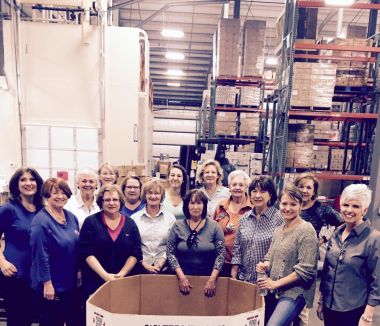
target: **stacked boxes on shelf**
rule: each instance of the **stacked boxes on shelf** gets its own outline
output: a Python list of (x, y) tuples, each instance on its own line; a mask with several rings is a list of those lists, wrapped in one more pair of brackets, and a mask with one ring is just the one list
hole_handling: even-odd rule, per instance
[[(344, 149), (333, 148), (331, 149), (330, 158), (330, 170), (335, 171), (342, 171), (343, 169), (344, 153)], [(347, 158), (346, 162), (347, 166), (346, 167), (347, 171), (350, 167), (351, 160), (352, 154), (352, 150), (347, 150)]]
[(239, 76), (240, 68), (240, 56), (241, 34), (240, 19), (221, 19), (218, 25), (217, 38), (217, 48), (216, 67), (216, 71), (218, 76)]
[[(363, 86), (367, 85), (368, 67), (368, 63), (364, 62), (350, 61), (340, 61), (337, 63), (336, 84), (338, 86)], [(372, 45), (372, 41), (365, 39), (357, 39), (334, 39), (331, 43), (336, 45), (358, 47), (367, 47)], [(367, 58), (370, 54), (369, 52), (349, 51), (331, 51), (333, 56), (356, 57), (360, 57)]]
[(328, 169), (329, 161), (329, 147), (327, 146), (313, 146), (313, 166), (311, 166), (315, 169), (322, 170), (326, 170)]
[(237, 115), (236, 112), (217, 112), (216, 116), (215, 125), (215, 134), (218, 135), (224, 135), (235, 136), (236, 134), (236, 119)]
[(261, 153), (251, 153), (250, 158), (250, 177), (252, 177), (256, 175), (261, 175), (262, 173), (262, 164), (263, 154)]
[(242, 86), (240, 89), (240, 106), (260, 106), (261, 92), (260, 88), (256, 87), (246, 86)]
[(242, 68), (243, 66), (242, 76), (260, 76), (263, 74), (264, 66), (264, 54), (263, 52), (265, 40), (266, 21), (252, 20), (246, 20), (244, 24), (243, 45), (243, 61)]
[(314, 120), (310, 123), (314, 126), (314, 137), (315, 139), (324, 140), (335, 141), (339, 141), (340, 135), (340, 128), (339, 130), (340, 125), (338, 121), (318, 121)]
[(242, 170), (247, 173), (250, 177), (256, 175), (262, 174), (262, 153), (242, 152), (226, 152), (226, 157), (232, 165), (234, 165), (236, 169)]
[(215, 104), (230, 105), (234, 105), (236, 104), (236, 100), (237, 88), (233, 86), (217, 86), (216, 89), (215, 100)]
[(294, 124), (289, 124), (288, 127), (289, 128), (286, 161), (286, 167), (293, 168), (312, 168), (314, 161), (313, 153), (314, 131), (314, 126), (310, 125)]
[(259, 133), (259, 125), (260, 121), (258, 113), (241, 113), (240, 116), (240, 136), (257, 136)]
[(291, 99), (291, 106), (321, 107), (326, 108), (331, 108), (332, 104), (332, 98), (334, 94), (334, 90), (336, 78), (336, 64), (326, 63), (296, 62), (294, 65), (293, 87)]

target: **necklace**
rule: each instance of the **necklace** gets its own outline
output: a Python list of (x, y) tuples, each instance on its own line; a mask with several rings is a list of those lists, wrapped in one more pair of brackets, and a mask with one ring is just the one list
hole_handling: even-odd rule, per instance
[(203, 221), (203, 219), (201, 219), (198, 223), (194, 229), (191, 229), (190, 222), (190, 220), (187, 221), (189, 229), (190, 229), (190, 233), (186, 242), (188, 247), (189, 248), (190, 248), (195, 244), (196, 246), (197, 238), (197, 233), (198, 235), (197, 229)]
[(59, 223), (62, 224), (66, 224), (66, 219), (64, 213), (63, 214), (63, 218), (62, 215), (58, 213), (58, 214), (54, 212), (53, 211), (50, 207), (46, 206), (46, 209), (51, 216)]

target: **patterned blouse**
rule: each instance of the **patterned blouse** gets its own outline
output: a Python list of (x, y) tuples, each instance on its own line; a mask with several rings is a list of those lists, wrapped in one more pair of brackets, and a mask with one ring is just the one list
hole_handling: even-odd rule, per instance
[(195, 243), (189, 248), (187, 245), (187, 240), (191, 232), (187, 219), (177, 220), (173, 226), (170, 232), (167, 244), (167, 258), (170, 268), (174, 271), (179, 267), (182, 269), (185, 275), (190, 275), (207, 276), (211, 275), (213, 269), (221, 270), (223, 266), (225, 255), (225, 248), (223, 231), (217, 222), (206, 218), (206, 223), (198, 232)]
[(240, 225), (236, 235), (232, 259), (231, 263), (234, 265), (239, 265), (238, 279), (252, 283), (256, 283), (257, 276), (256, 273), (256, 264), (263, 260), (269, 249), (275, 228), (283, 224), (283, 219), (278, 209), (272, 206), (271, 206), (262, 214), (260, 218), (256, 217), (254, 210), (244, 216), (240, 221)]

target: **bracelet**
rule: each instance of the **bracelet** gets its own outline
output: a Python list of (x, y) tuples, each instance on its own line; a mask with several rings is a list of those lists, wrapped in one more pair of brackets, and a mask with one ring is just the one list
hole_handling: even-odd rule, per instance
[(366, 317), (364, 314), (361, 316), (361, 320), (362, 320), (366, 322), (371, 322), (374, 320), (370, 317), (371, 318)]

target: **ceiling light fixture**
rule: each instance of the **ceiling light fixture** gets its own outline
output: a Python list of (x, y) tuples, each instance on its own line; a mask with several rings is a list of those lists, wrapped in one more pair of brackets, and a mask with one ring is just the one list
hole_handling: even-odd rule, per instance
[(327, 5), (344, 6), (350, 6), (355, 3), (355, 0), (325, 0), (325, 2)]
[(165, 59), (172, 60), (184, 60), (185, 56), (183, 53), (177, 52), (166, 52), (165, 57), (167, 58)]
[(277, 65), (278, 61), (277, 58), (270, 56), (271, 57), (267, 57), (266, 61), (264, 62), (268, 65), (274, 66)]
[(161, 35), (165, 37), (174, 38), (180, 38), (184, 37), (184, 32), (180, 30), (168, 29), (164, 29), (161, 31)]
[(184, 74), (183, 70), (177, 69), (168, 69), (166, 73), (167, 75), (178, 76), (183, 76)]
[(169, 82), (168, 81), (167, 86), (174, 87), (179, 87), (182, 85), (178, 82)]

